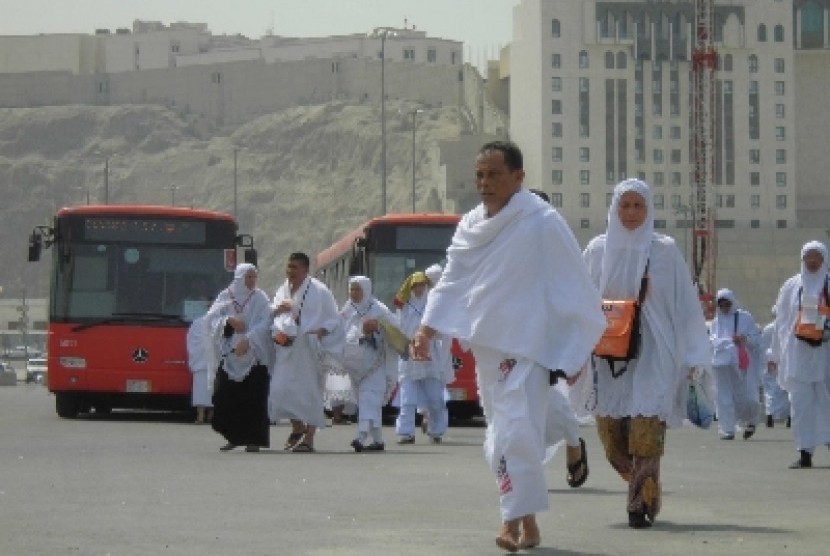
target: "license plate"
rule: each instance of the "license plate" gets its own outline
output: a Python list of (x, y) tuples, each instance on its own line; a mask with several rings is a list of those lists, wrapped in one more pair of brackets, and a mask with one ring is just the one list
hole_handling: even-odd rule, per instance
[(449, 396), (450, 400), (457, 401), (463, 401), (467, 398), (465, 390), (460, 388), (448, 388)]
[(146, 393), (150, 392), (150, 385), (149, 381), (145, 380), (126, 380), (126, 392), (131, 393)]

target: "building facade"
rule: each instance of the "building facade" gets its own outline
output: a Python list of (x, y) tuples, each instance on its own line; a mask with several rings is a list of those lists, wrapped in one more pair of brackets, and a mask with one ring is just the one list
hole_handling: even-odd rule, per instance
[[(604, 231), (613, 185), (626, 178), (637, 177), (653, 186), (656, 230), (672, 235), (686, 252), (691, 223), (690, 197), (693, 193), (690, 62), (694, 41), (694, 2), (690, 0), (661, 1), (587, 0), (523, 0), (514, 10), (514, 38), (510, 54), (510, 134), (525, 150), (528, 182), (547, 191), (582, 243)], [(791, 232), (798, 227), (819, 229), (805, 232), (824, 240), (830, 209), (826, 148), (828, 124), (825, 96), (830, 78), (830, 2), (814, 0), (716, 0), (714, 41), (718, 56), (715, 103), (714, 188), (709, 192), (720, 249), (719, 264), (724, 278), (731, 277), (726, 270), (735, 260), (727, 253), (753, 251), (744, 244), (749, 237), (764, 238), (757, 243), (759, 272), (765, 268), (763, 244), (779, 238), (795, 247), (804, 234)], [(787, 264), (785, 270), (769, 273), (772, 283), (794, 267)], [(774, 295), (772, 284), (765, 293), (767, 298)]]

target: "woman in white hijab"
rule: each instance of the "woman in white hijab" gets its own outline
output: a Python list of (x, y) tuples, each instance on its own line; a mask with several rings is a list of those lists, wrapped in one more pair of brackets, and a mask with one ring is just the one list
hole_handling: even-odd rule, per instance
[[(228, 441), (220, 450), (227, 451), (241, 445), (246, 445), (246, 451), (253, 452), (270, 445), (269, 435), (268, 400), (270, 376), (269, 371), (273, 361), (273, 346), (270, 336), (271, 310), (269, 298), (262, 290), (256, 287), (257, 269), (253, 264), (243, 263), (236, 267), (233, 280), (227, 288), (221, 291), (205, 317), (212, 344), (212, 360), (218, 362), (213, 399), (214, 410), (212, 427)], [(215, 365), (211, 364), (210, 369), (215, 369)]]
[(726, 440), (735, 439), (736, 424), (743, 426), (743, 438), (746, 440), (753, 436), (760, 418), (760, 404), (758, 394), (760, 387), (760, 376), (757, 371), (756, 359), (760, 340), (760, 332), (751, 314), (740, 308), (733, 291), (727, 288), (721, 288), (716, 295), (717, 311), (710, 328), (710, 337), (713, 348), (713, 371), (716, 382), (716, 391), (715, 404), (720, 438)]
[(604, 300), (637, 300), (643, 276), (647, 273), (647, 289), (641, 312), (641, 342), (638, 357), (625, 363), (627, 370), (613, 377), (610, 363), (598, 357), (593, 358), (593, 378), (581, 379), (596, 403), (595, 412), (599, 435), (611, 465), (629, 485), (627, 504), (630, 527), (639, 528), (651, 526), (660, 509), (660, 460), (663, 454), (666, 428), (681, 425), (685, 414), (686, 378), (693, 369), (709, 367), (711, 355), (704, 317), (688, 268), (673, 239), (654, 232), (652, 195), (646, 183), (634, 179), (623, 181), (615, 187), (609, 212), (607, 232), (591, 240), (583, 255), (591, 276)]
[[(350, 444), (355, 451), (383, 451), (385, 447), (382, 436), (382, 407), (387, 402), (397, 377), (397, 356), (388, 346), (377, 319), (384, 319), (396, 325), (396, 318), (384, 304), (372, 296), (371, 280), (364, 276), (349, 277), (349, 298), (341, 310), (346, 338), (344, 348), (344, 366), (348, 370), (357, 393), (358, 415), (358, 436)], [(368, 444), (368, 438), (371, 433), (372, 441)]]
[[(826, 341), (827, 327), (822, 311), (828, 304), (828, 257), (827, 248), (822, 242), (810, 241), (803, 246), (801, 252), (801, 271), (784, 282), (777, 299), (775, 326), (770, 353), (771, 360), (777, 364), (779, 385), (789, 392), (792, 430), (799, 457), (790, 467), (795, 469), (812, 467), (812, 456), (817, 445), (830, 444), (830, 393), (827, 386), (830, 381), (830, 344)], [(814, 322), (817, 329), (825, 329), (824, 338), (817, 343), (804, 341), (796, 336), (795, 329), (799, 318), (801, 323)]]

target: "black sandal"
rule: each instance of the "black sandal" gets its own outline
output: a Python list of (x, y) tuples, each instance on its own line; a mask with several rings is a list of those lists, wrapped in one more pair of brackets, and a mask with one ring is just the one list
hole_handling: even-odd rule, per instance
[[(589, 471), (588, 467), (586, 446), (583, 438), (579, 438), (581, 452), (580, 459), (572, 464), (566, 464), (568, 473), (566, 480), (569, 486), (573, 488), (577, 488), (583, 485), (587, 481)], [(575, 478), (581, 470), (581, 476), (577, 479)]]
[(301, 439), (305, 433), (299, 432), (292, 432), (288, 437), (284, 445), (284, 450), (288, 451), (292, 449)]
[(291, 450), (291, 452), (298, 453), (311, 453), (315, 451), (312, 445), (305, 442), (300, 442), (294, 446)]

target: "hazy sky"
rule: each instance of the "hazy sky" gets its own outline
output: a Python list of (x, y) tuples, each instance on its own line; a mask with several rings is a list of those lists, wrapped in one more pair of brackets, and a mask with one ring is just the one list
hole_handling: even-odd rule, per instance
[(465, 59), (477, 64), (486, 56), (495, 58), (499, 48), (510, 43), (512, 32), (512, 8), (521, 0), (194, 0), (0, 0), (0, 35), (29, 35), (43, 33), (93, 33), (96, 28), (132, 27), (133, 19), (161, 21), (166, 24), (177, 21), (203, 22), (215, 34), (241, 34), (258, 39), (271, 27), (275, 35), (305, 37), (369, 32), (374, 27), (412, 25), (432, 36), (465, 42)]

